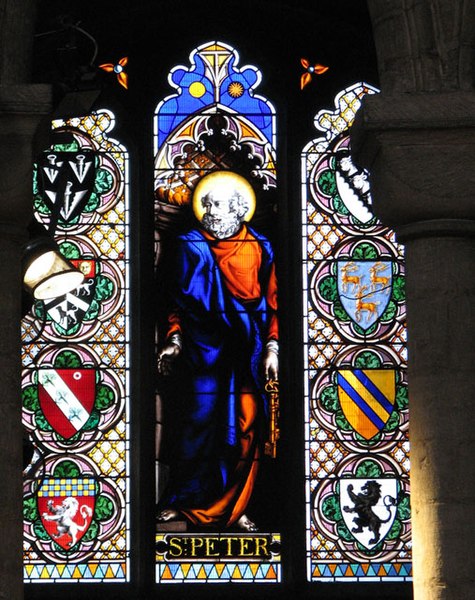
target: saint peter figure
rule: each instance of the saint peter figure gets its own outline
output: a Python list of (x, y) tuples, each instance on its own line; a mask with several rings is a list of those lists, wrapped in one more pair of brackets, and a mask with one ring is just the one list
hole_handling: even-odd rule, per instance
[(254, 488), (267, 425), (268, 410), (264, 387), (266, 379), (276, 380), (278, 376), (277, 290), (273, 252), (270, 242), (247, 224), (255, 208), (255, 199), (252, 188), (246, 180), (231, 172), (219, 171), (202, 178), (195, 191), (192, 205), (199, 225), (179, 238), (171, 295), (173, 308), (165, 343), (158, 355), (158, 371), (163, 375), (169, 374), (180, 356), (180, 376), (186, 379), (186, 397), (182, 399), (181, 430), (176, 432), (179, 439), (169, 485), (162, 500), (158, 520), (164, 522), (184, 518), (193, 525), (221, 529), (233, 526), (250, 532), (258, 529), (245, 512)]

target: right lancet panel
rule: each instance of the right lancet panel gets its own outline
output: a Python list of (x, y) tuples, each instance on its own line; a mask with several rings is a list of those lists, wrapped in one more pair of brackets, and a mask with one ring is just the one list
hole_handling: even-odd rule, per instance
[(349, 131), (363, 95), (378, 91), (360, 82), (344, 90), (335, 98), (335, 110), (318, 112), (314, 122), (322, 136), (308, 144), (302, 155), (303, 285), (306, 444), (307, 570), (309, 581), (403, 581), (411, 577), (409, 478), (408, 402), (406, 374), (406, 343), (403, 247), (396, 242), (394, 233), (373, 216), (367, 174), (352, 163), (349, 146)]

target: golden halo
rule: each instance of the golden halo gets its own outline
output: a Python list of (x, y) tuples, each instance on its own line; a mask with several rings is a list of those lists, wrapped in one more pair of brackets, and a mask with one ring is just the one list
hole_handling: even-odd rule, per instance
[(192, 208), (197, 219), (201, 222), (205, 210), (201, 201), (203, 197), (211, 191), (221, 195), (229, 196), (232, 192), (236, 191), (244, 197), (248, 202), (249, 208), (244, 218), (245, 221), (250, 221), (255, 211), (256, 203), (256, 199), (254, 191), (250, 183), (242, 176), (230, 171), (215, 171), (203, 177), (198, 183), (193, 193)]

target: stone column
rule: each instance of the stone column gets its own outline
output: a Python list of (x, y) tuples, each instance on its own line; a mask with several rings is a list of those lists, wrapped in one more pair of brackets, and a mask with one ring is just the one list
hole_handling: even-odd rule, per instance
[(32, 184), (33, 140), (39, 123), (50, 111), (50, 86), (32, 85), (0, 85), (0, 358), (1, 362), (0, 377), (0, 527), (1, 534), (0, 553), (0, 600), (21, 600), (23, 595), (22, 556), (22, 432), (21, 427), (20, 360), (21, 276), (22, 247), (27, 237), (27, 227), (32, 215)]
[(370, 171), (374, 210), (384, 223), (394, 228), (399, 239), (406, 247), (411, 463), (411, 494), (414, 556), (414, 600), (466, 600), (474, 596), (475, 572), (475, 264), (475, 92), (450, 91), (430, 94), (416, 93), (373, 96), (365, 99), (352, 132), (352, 143), (355, 160)]
[(22, 277), (21, 270), (22, 247), (27, 237), (27, 227), (32, 215), (32, 168), (34, 139), (39, 123), (51, 110), (50, 86), (29, 85), (36, 9), (36, 0), (0, 0), (0, 254), (0, 440), (0, 600), (21, 600), (23, 595), (22, 552), (22, 443), (20, 373), (20, 330)]

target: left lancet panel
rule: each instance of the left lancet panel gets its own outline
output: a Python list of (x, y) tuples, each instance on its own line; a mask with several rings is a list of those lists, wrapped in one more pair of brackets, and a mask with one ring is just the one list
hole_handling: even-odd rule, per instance
[(102, 110), (83, 117), (52, 121), (52, 145), (42, 153), (34, 167), (33, 191), (35, 216), (55, 238), (63, 255), (82, 271), (85, 277), (80, 287), (58, 298), (36, 302), (22, 321), (22, 398), (25, 433), (24, 482), (24, 582), (129, 581), (129, 563), (129, 311), (128, 256), (129, 210), (128, 154), (126, 148), (110, 135), (116, 123), (112, 112)]

